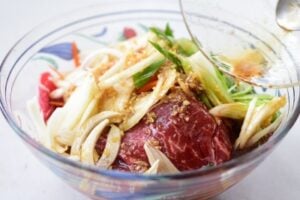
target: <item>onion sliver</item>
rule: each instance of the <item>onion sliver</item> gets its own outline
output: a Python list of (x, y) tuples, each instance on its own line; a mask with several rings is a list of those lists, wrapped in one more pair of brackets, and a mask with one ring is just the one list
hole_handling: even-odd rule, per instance
[(92, 116), (93, 116), (93, 114), (97, 113), (97, 109), (99, 97), (99, 95), (97, 95), (97, 96), (93, 98), (93, 99), (89, 104), (86, 109), (83, 113), (81, 118), (77, 126), (80, 127)]
[(249, 136), (245, 135), (248, 127), (255, 112), (256, 103), (257, 101), (257, 97), (255, 97), (249, 104), (249, 106), (243, 123), (240, 134), (235, 144), (235, 148), (240, 148), (238, 147), (242, 145), (240, 144), (245, 144), (247, 141), (251, 136)]
[(107, 125), (109, 124), (109, 120), (107, 119), (105, 119), (96, 126), (91, 132), (88, 136), (84, 143), (83, 143), (81, 151), (81, 161), (84, 163), (93, 165), (95, 164), (94, 157), (94, 151), (96, 143), (98, 139), (104, 130)]
[(63, 109), (61, 108), (56, 108), (55, 110), (50, 117), (47, 122), (47, 133), (50, 137), (51, 145), (51, 149), (59, 153), (64, 153), (67, 149), (68, 148), (67, 145), (63, 145), (58, 143), (56, 139), (56, 135), (58, 134), (61, 121), (62, 121), (65, 116), (65, 113)]
[(106, 111), (102, 112), (89, 118), (86, 123), (77, 130), (77, 136), (74, 141), (71, 148), (71, 156), (80, 156), (80, 152), (81, 146), (95, 126), (105, 119), (108, 119), (113, 122), (117, 121), (119, 120), (115, 120), (119, 117), (120, 119), (121, 115), (119, 113), (110, 111)]
[(28, 101), (27, 104), (27, 108), (28, 112), (36, 130), (37, 137), (36, 139), (48, 148), (50, 148), (51, 144), (50, 136), (47, 134), (46, 125), (43, 118), (42, 112), (41, 112), (39, 107), (37, 98), (35, 96), (34, 98)]
[(95, 96), (101, 94), (101, 92), (97, 86), (96, 82), (92, 76), (88, 76), (84, 81), (83, 84), (78, 87), (72, 94), (66, 103), (62, 108), (64, 113), (64, 116), (58, 125), (60, 131), (57, 132), (56, 138), (60, 143), (71, 146), (74, 140), (75, 136), (76, 135), (74, 130), (80, 121), (83, 115), (83, 114)]
[(146, 172), (143, 173), (146, 175), (154, 175), (158, 173), (159, 166), (160, 162), (160, 160), (156, 160)]
[[(270, 124), (269, 120), (271, 119), (280, 108), (284, 106), (286, 102), (286, 98), (283, 96), (281, 97), (275, 97), (271, 100), (265, 104), (255, 109), (253, 109), (253, 112), (249, 111), (253, 105), (251, 105), (255, 99), (253, 99), (250, 103), (249, 108), (244, 121), (243, 123), (242, 130), (238, 139), (235, 145), (235, 148), (239, 148), (241, 149), (245, 148), (250, 138), (254, 137), (255, 135), (256, 134), (266, 126)], [(247, 116), (249, 112), (250, 112), (251, 117), (247, 118), (249, 116)], [(267, 121), (268, 123), (269, 124), (265, 124)]]
[(116, 126), (115, 125), (111, 125), (111, 128), (108, 134), (106, 142), (106, 145), (102, 154), (98, 162), (97, 161), (97, 166), (104, 169), (107, 169), (112, 165), (116, 158), (118, 154), (121, 143), (121, 138), (123, 134), (123, 131)]
[(160, 162), (158, 169), (158, 173), (174, 173), (179, 172), (179, 171), (169, 159), (159, 150), (154, 147), (152, 147), (147, 141), (144, 145), (144, 149), (146, 153), (150, 164), (151, 164), (152, 167), (158, 159)]
[(217, 117), (222, 117), (234, 119), (244, 119), (245, 116), (247, 112), (248, 106), (248, 105), (241, 103), (237, 102), (235, 103), (221, 104), (216, 106), (209, 110), (210, 114), (211, 114)]
[(118, 82), (123, 79), (126, 79), (131, 77), (138, 72), (142, 71), (144, 69), (153, 63), (163, 59), (163, 57), (160, 53), (156, 52), (139, 62), (132, 66), (118, 73), (113, 76), (109, 77), (101, 82), (99, 83), (100, 89), (102, 86), (107, 87), (112, 86)]
[(99, 50), (98, 50), (91, 53), (84, 59), (82, 63), (81, 68), (87, 68), (90, 66), (86, 66), (92, 61), (96, 59), (94, 58), (104, 55), (112, 55), (118, 58), (120, 60), (114, 65), (121, 65), (121, 67), (124, 63), (125, 57), (122, 52), (119, 51), (115, 49), (109, 48), (104, 48)]
[(283, 114), (281, 114), (274, 122), (267, 127), (263, 129), (258, 132), (247, 142), (246, 147), (250, 147), (255, 144), (261, 139), (266, 136), (266, 135), (275, 131), (279, 126), (283, 118)]

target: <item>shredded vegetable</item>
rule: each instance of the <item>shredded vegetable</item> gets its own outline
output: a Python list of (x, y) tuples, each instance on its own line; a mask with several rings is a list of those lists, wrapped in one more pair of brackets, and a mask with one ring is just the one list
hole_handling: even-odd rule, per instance
[(121, 142), (121, 138), (123, 134), (122, 130), (121, 130), (117, 127), (113, 125), (111, 125), (111, 128), (108, 134), (107, 141), (105, 148), (102, 155), (97, 163), (97, 166), (101, 168), (107, 169), (112, 165), (116, 158), (117, 157)]
[[(142, 172), (147, 175), (153, 175), (163, 173), (176, 173), (182, 170), (195, 168), (193, 164), (198, 163), (200, 168), (207, 164), (206, 160), (211, 160), (215, 163), (225, 162), (233, 156), (232, 151), (246, 150), (261, 144), (277, 130), (284, 118), (283, 110), (286, 103), (286, 97), (278, 95), (278, 97), (264, 92), (260, 92), (253, 86), (236, 80), (221, 72), (216, 66), (230, 69), (232, 65), (226, 61), (225, 56), (212, 53), (208, 56), (202, 54), (193, 41), (187, 38), (177, 38), (168, 23), (164, 28), (150, 27), (149, 32), (140, 36), (131, 27), (126, 27), (124, 33), (129, 34), (124, 41), (97, 49), (89, 50), (79, 49), (83, 45), (73, 42), (71, 51), (74, 65), (73, 70), (65, 71), (51, 68), (47, 76), (50, 90), (45, 87), (39, 95), (39, 100), (35, 97), (27, 103), (27, 109), (36, 133), (36, 139), (53, 151), (74, 160), (109, 170), (117, 168), (134, 172)], [(46, 109), (51, 111), (49, 118), (44, 118)], [(209, 154), (205, 156), (205, 152), (215, 152), (213, 157)], [(191, 159), (199, 159), (204, 161), (196, 162)], [(235, 140), (232, 145), (229, 140)], [(185, 155), (190, 156), (185, 160)]]
[(70, 97), (62, 109), (63, 116), (61, 121), (60, 121), (55, 125), (59, 127), (56, 133), (56, 140), (60, 142), (61, 144), (70, 145), (73, 143), (75, 134), (74, 130), (76, 126), (80, 121), (83, 114), (89, 105), (91, 101), (93, 101), (94, 97), (98, 97), (101, 93), (101, 92), (97, 86), (95, 80), (91, 77), (87, 77), (83, 84), (78, 87)]
[(165, 60), (161, 60), (157, 62), (155, 62), (146, 68), (142, 71), (135, 74), (133, 76), (134, 83), (136, 88), (140, 88), (144, 86), (158, 70), (165, 62)]
[(264, 123), (275, 115), (278, 110), (285, 105), (286, 101), (285, 97), (276, 97), (278, 98), (274, 98), (270, 101), (264, 105), (258, 106), (260, 107), (255, 108), (257, 98), (254, 98), (251, 102), (248, 109), (242, 128), (240, 135), (235, 145), (236, 148), (244, 148), (251, 137), (252, 137), (259, 132), (258, 131), (266, 126)]
[(92, 164), (94, 165), (95, 164), (94, 155), (94, 150), (97, 140), (100, 136), (105, 128), (109, 123), (109, 119), (105, 119), (96, 126), (91, 132), (88, 136), (85, 141), (82, 145), (81, 156), (81, 160), (83, 163)]
[(174, 84), (175, 83), (176, 75), (176, 71), (171, 69), (172, 70), (168, 70), (163, 73), (158, 77), (158, 81), (153, 91), (145, 96), (136, 99), (136, 100), (132, 107), (133, 111), (133, 113), (127, 117), (121, 127), (124, 131), (129, 129), (139, 122), (142, 118), (149, 110), (152, 106), (162, 98)]
[(71, 156), (80, 156), (80, 153), (81, 147), (83, 143), (86, 139), (95, 126), (102, 121), (106, 119), (108, 119), (113, 122), (117, 122), (120, 121), (120, 117), (121, 117), (120, 113), (109, 111), (105, 111), (100, 113), (99, 113), (89, 118), (83, 125), (79, 126), (76, 130), (76, 137), (71, 147)]
[(159, 164), (160, 164), (160, 160), (156, 160), (146, 172), (143, 173), (146, 175), (151, 175), (158, 174)]
[(39, 107), (37, 98), (35, 96), (32, 100), (28, 101), (27, 105), (27, 109), (31, 119), (33, 122), (34, 126), (36, 130), (37, 136), (37, 140), (38, 140), (44, 145), (48, 148), (52, 147), (51, 146), (50, 136), (51, 135), (47, 134), (46, 128), (47, 129), (46, 125), (44, 121), (43, 116), (41, 112)]
[(222, 117), (234, 119), (244, 119), (245, 116), (249, 105), (237, 102), (235, 103), (223, 104), (213, 107), (209, 112), (213, 115), (218, 117)]

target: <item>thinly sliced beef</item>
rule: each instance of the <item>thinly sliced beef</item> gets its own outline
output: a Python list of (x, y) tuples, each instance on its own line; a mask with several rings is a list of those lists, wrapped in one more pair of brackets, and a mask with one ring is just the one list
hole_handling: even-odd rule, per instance
[(187, 96), (181, 92), (177, 91), (172, 93), (151, 109), (151, 110), (138, 124), (128, 131), (124, 135), (118, 157), (112, 168), (116, 169), (135, 172), (144, 172), (149, 166), (147, 157), (143, 147), (145, 142), (148, 141), (162, 151), (180, 171), (196, 169), (212, 164), (216, 165), (230, 159), (231, 155), (232, 147), (229, 137), (229, 131), (222, 121), (211, 116), (206, 108), (202, 103), (195, 99)]

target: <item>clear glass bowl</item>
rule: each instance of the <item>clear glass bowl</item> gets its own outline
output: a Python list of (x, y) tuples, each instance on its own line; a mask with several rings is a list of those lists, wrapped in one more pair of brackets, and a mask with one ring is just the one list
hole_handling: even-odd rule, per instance
[[(39, 26), (25, 36), (10, 50), (0, 68), (1, 109), (4, 116), (13, 129), (36, 156), (40, 160), (56, 174), (73, 187), (94, 199), (206, 199), (219, 194), (240, 181), (260, 163), (287, 134), (299, 114), (299, 88), (293, 88), (277, 90), (263, 90), (276, 95), (287, 95), (288, 104), (285, 108), (286, 116), (280, 127), (265, 144), (247, 153), (218, 166), (175, 174), (157, 175), (148, 176), (115, 171), (102, 170), (96, 167), (70, 160), (47, 149), (33, 139), (31, 128), (32, 125), (26, 113), (26, 101), (37, 94), (39, 74), (48, 69), (48, 65), (57, 66), (64, 70), (70, 68), (73, 64), (70, 55), (71, 43), (75, 42), (82, 53), (101, 46), (124, 38), (123, 31), (124, 27), (135, 29), (139, 33), (143, 33), (148, 25), (164, 26), (169, 21), (177, 36), (188, 36), (182, 21), (177, 1), (140, 0), (134, 2), (127, 0), (119, 3), (104, 1), (97, 6), (86, 8), (52, 20)], [(283, 52), (278, 54), (284, 62), (294, 63), (289, 53), (295, 54), (294, 49), (286, 48)], [(252, 35), (256, 35), (255, 30), (251, 30)], [(272, 42), (267, 41), (269, 45), (273, 46)], [(298, 67), (295, 62), (294, 68)], [(244, 39), (249, 38), (245, 35)]]

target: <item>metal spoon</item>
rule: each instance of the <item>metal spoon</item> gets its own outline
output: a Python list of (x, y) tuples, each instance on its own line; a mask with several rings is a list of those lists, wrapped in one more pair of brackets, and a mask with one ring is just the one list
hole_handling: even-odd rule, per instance
[(300, 30), (300, 0), (279, 0), (277, 4), (276, 11), (276, 21), (279, 26), (284, 29), (291, 31)]

